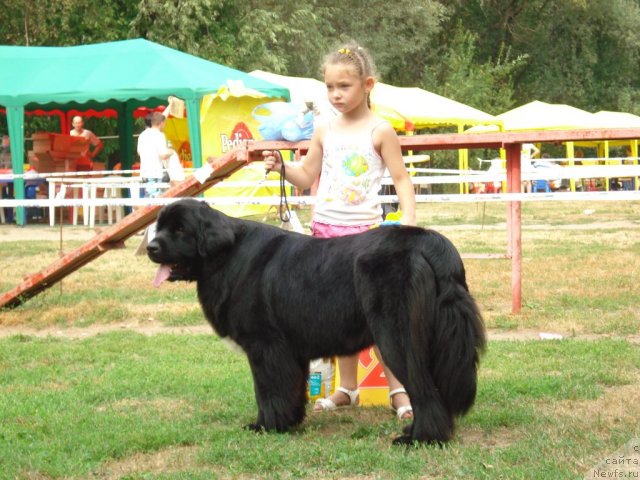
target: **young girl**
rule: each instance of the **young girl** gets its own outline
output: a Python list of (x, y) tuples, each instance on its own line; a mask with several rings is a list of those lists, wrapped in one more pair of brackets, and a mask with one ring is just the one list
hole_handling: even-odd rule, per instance
[[(398, 196), (404, 224), (415, 225), (415, 202), (414, 189), (404, 164), (398, 137), (390, 124), (376, 116), (370, 109), (369, 96), (375, 82), (373, 62), (367, 52), (355, 43), (328, 54), (324, 63), (324, 77), (330, 103), (340, 114), (325, 125), (317, 125), (307, 154), (301, 162), (286, 165), (285, 178), (300, 189), (309, 188), (320, 175), (312, 226), (312, 236), (327, 238), (359, 233), (382, 221), (382, 210), (378, 196), (385, 167), (389, 170)], [(357, 376), (358, 354), (339, 358), (340, 386), (329, 398), (317, 400), (314, 411), (332, 410), (338, 407), (358, 404)], [(391, 406), (401, 419), (411, 418), (412, 414), (409, 398), (401, 384), (381, 361), (389, 385)], [(279, 152), (264, 152), (265, 168), (280, 170), (283, 162)], [(377, 357), (382, 358), (376, 348)]]

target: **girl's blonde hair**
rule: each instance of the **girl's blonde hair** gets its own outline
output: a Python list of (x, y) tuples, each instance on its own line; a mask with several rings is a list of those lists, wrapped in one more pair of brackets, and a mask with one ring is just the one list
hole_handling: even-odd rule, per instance
[[(354, 42), (350, 42), (326, 55), (322, 67), (322, 72), (326, 69), (327, 65), (333, 65), (340, 64), (353, 66), (358, 75), (362, 79), (369, 77), (376, 78), (376, 68), (372, 58), (367, 50)], [(370, 107), (370, 99), (368, 96), (367, 101), (368, 106)]]

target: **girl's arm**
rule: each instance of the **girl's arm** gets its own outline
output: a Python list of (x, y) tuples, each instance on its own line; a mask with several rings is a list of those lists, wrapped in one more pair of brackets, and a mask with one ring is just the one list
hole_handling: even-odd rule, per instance
[(393, 182), (399, 201), (402, 212), (402, 217), (401, 222), (406, 225), (416, 225), (416, 207), (414, 187), (404, 164), (399, 140), (397, 135), (390, 124), (384, 124), (375, 130), (374, 135), (380, 138), (374, 138), (374, 144), (378, 144), (379, 139), (379, 151), (391, 175)]
[[(310, 143), (310, 147), (302, 161), (298, 162), (287, 162), (285, 165), (285, 179), (292, 184), (301, 189), (305, 189), (310, 187), (319, 175), (321, 171), (323, 151), (322, 146), (322, 140), (324, 133), (324, 129), (319, 126), (315, 130)], [(264, 151), (263, 156), (266, 170), (275, 170), (280, 171), (281, 163), (281, 157), (272, 151)]]

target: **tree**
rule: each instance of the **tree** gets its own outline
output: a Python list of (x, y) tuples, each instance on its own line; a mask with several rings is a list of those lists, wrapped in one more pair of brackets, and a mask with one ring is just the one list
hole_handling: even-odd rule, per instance
[(75, 45), (122, 39), (127, 38), (129, 31), (129, 23), (135, 15), (136, 4), (126, 0), (105, 0), (101, 2), (87, 2), (83, 0), (42, 0), (35, 2), (24, 0), (4, 0), (4, 4), (0, 11), (0, 24), (3, 28), (0, 33), (0, 43), (12, 45), (41, 45), (54, 46)]
[(526, 55), (526, 66), (517, 70), (514, 77), (514, 97), (520, 105), (536, 99), (556, 103), (566, 103), (592, 111), (603, 109), (632, 111), (639, 112), (637, 102), (640, 91), (638, 80), (640, 74), (639, 49), (640, 35), (637, 26), (640, 21), (640, 7), (636, 0), (458, 0), (446, 2), (451, 12), (450, 19), (458, 18), (466, 28), (477, 35), (477, 62), (482, 64), (495, 56), (505, 44), (516, 58)]
[(424, 88), (449, 98), (456, 100), (492, 114), (499, 114), (511, 108), (514, 102), (513, 75), (526, 63), (526, 54), (511, 60), (510, 48), (502, 46), (495, 60), (489, 60), (483, 63), (479, 63), (476, 57), (477, 36), (467, 31), (459, 24), (452, 36), (452, 42), (443, 48), (438, 63), (426, 67), (423, 83)]
[(258, 69), (296, 76), (319, 77), (323, 56), (344, 42), (353, 39), (369, 49), (378, 65), (381, 79), (400, 85), (419, 85), (432, 45), (432, 38), (437, 33), (444, 10), (436, 1), (398, 0), (390, 10), (387, 0), (328, 2), (305, 0), (294, 2), (261, 1), (227, 2), (220, 0), (183, 0), (177, 3), (164, 0), (141, 0), (138, 14), (132, 24), (133, 36), (140, 36), (247, 71)]
[(337, 4), (338, 6), (330, 12), (332, 16), (327, 21), (332, 27), (327, 32), (327, 46), (335, 46), (348, 39), (352, 39), (369, 49), (376, 63), (380, 78), (385, 82), (399, 86), (419, 86), (422, 82), (425, 66), (438, 60), (434, 53), (437, 49), (435, 42), (442, 28), (442, 22), (447, 11), (439, 2), (430, 0), (398, 0), (391, 4), (385, 0), (360, 1), (356, 0), (346, 0)]
[(326, 20), (332, 16), (332, 9), (321, 5), (321, 2), (313, 1), (287, 2), (265, 2), (251, 1), (246, 3), (238, 24), (238, 58), (236, 65), (240, 68), (247, 71), (258, 69), (288, 75), (317, 78), (319, 75), (320, 57), (323, 53), (326, 42)]
[(88, 3), (83, 0), (4, 0), (0, 15), (0, 43), (16, 45), (72, 45), (141, 37), (245, 71), (259, 69), (296, 76), (319, 77), (323, 56), (338, 45), (352, 39), (369, 49), (377, 65), (380, 80), (399, 86), (421, 86), (492, 113), (537, 99), (555, 103), (567, 103), (592, 111), (603, 109), (640, 113), (640, 7), (636, 0), (399, 0), (390, 4), (385, 0), (299, 0), (292, 2), (269, 0), (106, 0)]
[(137, 12), (131, 23), (130, 35), (147, 39), (184, 52), (199, 56), (220, 63), (231, 65), (235, 58), (234, 50), (236, 22), (238, 8), (235, 2), (227, 2), (223, 0), (182, 0), (178, 2), (165, 0), (139, 0)]

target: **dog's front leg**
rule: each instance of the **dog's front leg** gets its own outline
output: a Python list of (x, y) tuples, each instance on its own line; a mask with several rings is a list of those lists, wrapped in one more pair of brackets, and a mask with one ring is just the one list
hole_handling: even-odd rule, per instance
[(255, 431), (273, 431), (284, 432), (303, 421), (305, 415), (306, 393), (306, 385), (308, 374), (308, 362), (296, 359), (286, 345), (281, 343), (273, 344), (263, 344), (253, 344), (251, 350), (247, 353), (253, 377), (258, 413), (256, 423), (247, 425), (248, 429)]

